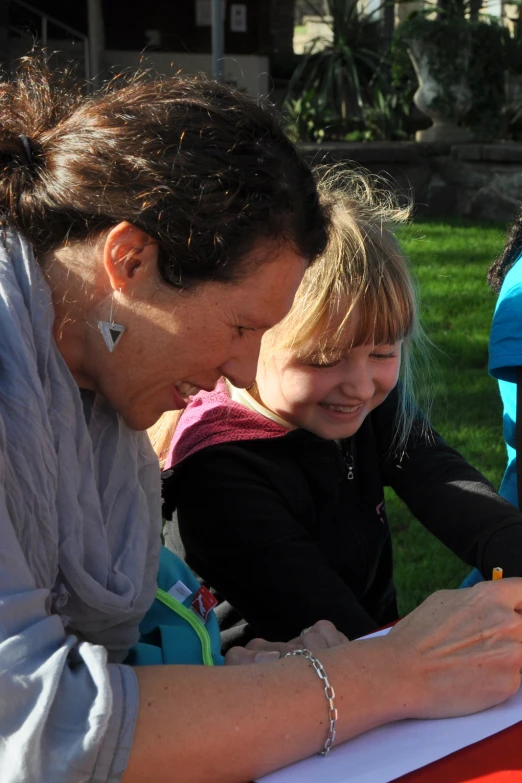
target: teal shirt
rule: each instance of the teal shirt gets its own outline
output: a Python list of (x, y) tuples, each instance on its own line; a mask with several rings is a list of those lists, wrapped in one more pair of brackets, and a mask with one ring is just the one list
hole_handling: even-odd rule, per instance
[(503, 416), (503, 429), (507, 452), (507, 465), (499, 492), (507, 500), (518, 507), (518, 500), (516, 470), (516, 451), (515, 444), (517, 411), (516, 406), (517, 389), (516, 384), (516, 370), (522, 363), (522, 270), (521, 255), (506, 276), (497, 301), (490, 335), (489, 354), (489, 372), (498, 382), (504, 411)]

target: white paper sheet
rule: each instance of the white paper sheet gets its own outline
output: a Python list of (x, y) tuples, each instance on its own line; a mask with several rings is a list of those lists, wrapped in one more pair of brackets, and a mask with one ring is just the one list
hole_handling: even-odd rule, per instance
[(314, 756), (259, 779), (266, 783), (386, 783), (498, 732), (522, 720), (522, 687), (517, 694), (502, 704), (477, 714), (465, 717), (435, 720), (413, 720), (396, 722), (372, 730), (332, 749), (326, 757)]

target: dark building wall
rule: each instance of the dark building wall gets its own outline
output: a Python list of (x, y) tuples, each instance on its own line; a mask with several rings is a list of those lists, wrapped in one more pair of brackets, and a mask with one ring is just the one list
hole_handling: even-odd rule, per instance
[(4, 65), (8, 60), (8, 0), (0, 0), (0, 65)]
[[(79, 31), (85, 34), (87, 33), (87, 3), (83, 0), (76, 0), (72, 3), (71, 0), (27, 0), (33, 7), (50, 15)], [(11, 4), (11, 19), (15, 20), (23, 18), (24, 12), (15, 2)], [(25, 11), (25, 17), (30, 18), (29, 14)]]
[(293, 55), (293, 39), (294, 25), (295, 3), (291, 0), (270, 0), (271, 34), (272, 49), (273, 53), (281, 57), (288, 57)]
[[(146, 30), (158, 30), (160, 35), (160, 48), (166, 50), (198, 53), (211, 52), (211, 30), (209, 26), (201, 27), (196, 26), (196, 0), (113, 0), (102, 0), (107, 48), (139, 51), (148, 45)], [(232, 54), (268, 53), (271, 47), (270, 19), (273, 0), (242, 0), (247, 9), (247, 32), (233, 32), (230, 28), (230, 0), (226, 2), (225, 31), (225, 53)], [(85, 0), (31, 0), (32, 5), (82, 32), (87, 33), (87, 4)], [(16, 9), (17, 16), (24, 15)]]
[[(147, 44), (146, 30), (156, 30), (160, 33), (160, 49), (182, 52), (203, 53), (211, 51), (211, 28), (207, 26), (202, 27), (196, 26), (196, 0), (185, 0), (181, 3), (170, 0), (152, 0), (146, 4), (139, 0), (104, 0), (103, 5), (107, 49), (142, 50)], [(225, 53), (233, 54), (267, 53), (270, 47), (270, 17), (266, 4), (257, 0), (244, 0), (247, 10), (247, 32), (231, 32), (230, 27), (230, 2), (226, 2), (225, 31)]]

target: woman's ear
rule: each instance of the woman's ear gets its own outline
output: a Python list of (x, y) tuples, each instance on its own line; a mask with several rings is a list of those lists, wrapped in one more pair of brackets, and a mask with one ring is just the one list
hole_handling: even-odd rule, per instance
[(149, 287), (156, 287), (158, 278), (158, 249), (156, 241), (141, 229), (126, 221), (122, 221), (111, 229), (106, 236), (103, 251), (103, 265), (113, 290), (138, 294), (142, 288), (144, 294)]

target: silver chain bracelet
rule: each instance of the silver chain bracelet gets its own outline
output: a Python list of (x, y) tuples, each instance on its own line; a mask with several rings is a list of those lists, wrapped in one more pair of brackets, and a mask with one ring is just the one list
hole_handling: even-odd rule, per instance
[(320, 755), (326, 756), (330, 750), (335, 740), (336, 733), (335, 728), (338, 716), (338, 712), (334, 705), (335, 692), (329, 682), (327, 674), (320, 660), (313, 655), (308, 649), (303, 648), (287, 653), (284, 657), (297, 656), (302, 656), (310, 661), (320, 679), (324, 682), (324, 691), (328, 704), (329, 728), (323, 751), (320, 751)]

